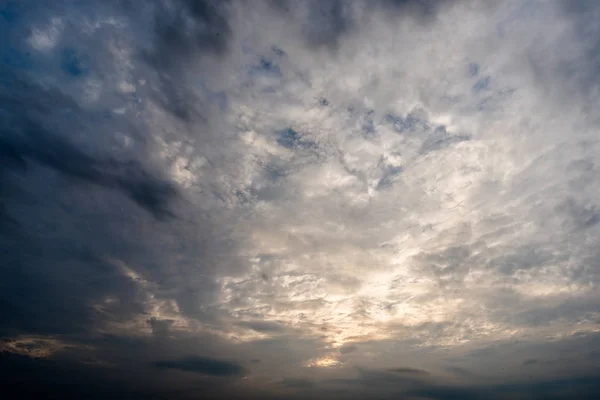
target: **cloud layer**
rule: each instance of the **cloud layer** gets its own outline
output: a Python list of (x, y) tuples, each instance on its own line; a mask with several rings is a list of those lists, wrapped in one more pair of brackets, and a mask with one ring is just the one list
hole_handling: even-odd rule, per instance
[[(96, 392), (171, 398), (254, 398), (389, 398), (402, 393), (409, 399), (492, 398), (573, 398), (593, 398), (598, 392), (594, 364), (599, 348), (598, 239), (600, 235), (597, 104), (600, 93), (597, 17), (600, 9), (594, 1), (506, 1), (490, 4), (472, 1), (262, 1), (158, 0), (144, 3), (119, 0), (97, 3), (7, 1), (0, 9), (0, 311), (0, 367), (26, 394), (29, 386), (75, 398)], [(69, 387), (72, 373), (83, 384)]]

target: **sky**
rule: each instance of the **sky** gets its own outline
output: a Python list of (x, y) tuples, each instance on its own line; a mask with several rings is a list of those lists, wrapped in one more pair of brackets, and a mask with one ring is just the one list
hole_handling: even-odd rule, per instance
[(600, 2), (589, 0), (300, 0), (104, 0), (0, 0), (0, 380), (4, 398), (108, 399), (400, 399), (413, 400), (600, 399), (600, 164)]

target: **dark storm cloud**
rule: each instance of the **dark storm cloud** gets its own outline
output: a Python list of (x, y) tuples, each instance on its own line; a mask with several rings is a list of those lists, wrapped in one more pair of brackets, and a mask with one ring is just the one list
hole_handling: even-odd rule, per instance
[(8, 149), (10, 153), (7, 157), (20, 164), (31, 161), (53, 169), (72, 179), (105, 187), (123, 192), (125, 195), (156, 216), (159, 217), (173, 215), (166, 209), (170, 199), (176, 195), (175, 189), (170, 183), (156, 179), (146, 172), (137, 161), (122, 161), (111, 159), (96, 159), (83, 152), (63, 138), (52, 134), (32, 121), (24, 120), (18, 128), (19, 120), (15, 119), (12, 126), (13, 132), (3, 134), (0, 138), (0, 145)]
[[(82, 196), (81, 188), (69, 189), (60, 187), (64, 182), (50, 172), (34, 167), (11, 177), (5, 169), (2, 174), (3, 182), (10, 181), (15, 189), (1, 195), (7, 214), (14, 223), (2, 230), (6, 234), (0, 237), (3, 267), (0, 271), (0, 312), (3, 317), (2, 332), (56, 332), (70, 333), (88, 329), (95, 322), (90, 303), (98, 301), (104, 296), (113, 294), (119, 297), (122, 303), (118, 313), (124, 317), (143, 310), (143, 302), (135, 283), (124, 277), (118, 269), (104, 259), (105, 254), (121, 252), (126, 242), (120, 240), (123, 232), (112, 232), (108, 225), (117, 223), (114, 214), (89, 215), (93, 204), (77, 205), (68, 199), (69, 195)], [(110, 203), (115, 199), (108, 195), (104, 200)], [(92, 190), (87, 195), (102, 195)]]
[[(3, 10), (2, 41), (0, 52), (12, 47), (11, 61), (17, 56), (38, 63), (35, 69), (4, 61), (0, 66), (0, 245), (2, 268), (0, 272), (0, 313), (4, 317), (0, 331), (7, 334), (32, 333), (77, 333), (101, 328), (106, 322), (123, 323), (147, 311), (148, 294), (139, 282), (127, 276), (121, 265), (144, 270), (144, 278), (178, 300), (182, 312), (197, 315), (200, 304), (214, 293), (210, 277), (199, 282), (189, 275), (216, 270), (216, 263), (207, 261), (215, 248), (233, 246), (232, 241), (214, 246), (215, 242), (189, 222), (202, 220), (203, 229), (212, 224), (203, 217), (198, 218), (182, 197), (177, 184), (165, 172), (170, 168), (157, 155), (158, 149), (142, 118), (131, 118), (112, 111), (129, 103), (131, 112), (140, 111), (142, 89), (132, 94), (114, 93), (111, 84), (122, 71), (106, 60), (115, 60), (108, 46), (115, 33), (101, 24), (95, 37), (83, 36), (95, 44), (83, 46), (77, 25), (67, 18), (91, 11), (84, 7), (62, 8), (54, 3), (63, 34), (57, 38), (52, 51), (33, 50), (27, 41), (36, 26), (48, 28), (48, 20), (40, 10), (41, 3), (32, 2), (31, 8), (6, 6)], [(148, 11), (155, 12), (159, 2), (139, 8), (125, 2), (110, 2), (97, 9), (98, 17), (129, 18), (128, 33), (137, 35), (136, 25)], [(217, 4), (183, 2), (177, 7), (184, 7), (199, 23), (224, 24)], [(100, 96), (93, 105), (81, 97), (87, 78), (100, 84)], [(212, 51), (206, 35), (200, 35), (189, 51)], [(169, 331), (162, 320), (151, 322), (149, 327), (160, 337)], [(208, 247), (188, 245), (202, 235)], [(173, 261), (167, 247), (178, 249), (177, 263)], [(181, 268), (188, 270), (188, 277), (181, 280)], [(189, 102), (184, 106), (194, 111), (197, 104)], [(131, 62), (139, 63), (137, 47)], [(148, 70), (137, 64), (142, 78)], [(173, 50), (180, 55), (184, 44)], [(165, 93), (163, 97), (172, 98), (178, 94)]]
[(12, 399), (43, 398), (70, 399), (95, 399), (99, 400), (108, 398), (121, 399), (167, 399), (172, 398), (173, 393), (160, 394), (156, 389), (137, 387), (108, 374), (101, 368), (96, 368), (74, 363), (42, 359), (34, 359), (25, 356), (0, 352), (0, 381), (3, 387), (10, 387), (10, 394), (5, 391), (4, 396), (8, 396)]
[(174, 369), (189, 372), (199, 373), (204, 375), (225, 377), (234, 376), (240, 376), (244, 374), (245, 370), (241, 365), (231, 362), (211, 358), (191, 356), (183, 359), (168, 361), (159, 361), (154, 363), (154, 366), (161, 369)]
[(122, 302), (119, 314), (126, 316), (143, 310), (143, 299), (135, 283), (124, 277), (119, 269), (106, 261), (107, 257), (132, 253), (135, 245), (129, 248), (123, 230), (112, 230), (119, 225), (127, 225), (127, 217), (119, 220), (118, 213), (126, 211), (145, 219), (132, 204), (161, 219), (172, 216), (169, 205), (177, 196), (175, 186), (142, 164), (143, 146), (135, 147), (140, 153), (119, 153), (108, 147), (115, 136), (106, 125), (96, 126), (97, 113), (82, 109), (71, 97), (56, 89), (42, 87), (21, 72), (2, 67), (2, 78), (0, 96), (0, 158), (0, 199), (4, 236), (0, 240), (3, 268), (0, 272), (0, 308), (4, 321), (2, 329), (7, 332), (73, 332), (87, 329), (95, 323), (90, 307), (104, 296), (115, 294)]
[[(5, 84), (4, 89), (0, 94), (0, 112), (4, 118), (0, 128), (0, 155), (3, 161), (0, 174), (8, 168), (23, 169), (30, 162), (53, 169), (74, 182), (88, 183), (119, 191), (157, 217), (162, 217), (172, 215), (168, 208), (169, 201), (176, 196), (175, 186), (152, 175), (135, 159), (119, 160), (108, 154), (94, 156), (80, 149), (68, 139), (69, 136), (90, 134), (86, 125), (72, 125), (72, 117), (79, 118), (84, 112), (72, 99), (58, 91), (48, 91), (5, 68), (1, 68), (5, 78), (10, 80), (10, 85)], [(63, 118), (56, 118), (53, 114), (62, 114)]]
[(402, 395), (408, 398), (423, 398), (439, 400), (508, 400), (518, 398), (546, 399), (567, 400), (572, 398), (593, 399), (600, 391), (600, 385), (597, 376), (583, 376), (570, 379), (544, 380), (530, 379), (521, 383), (491, 384), (474, 384), (470, 380), (475, 376), (469, 375), (470, 379), (464, 384), (450, 385), (441, 378), (423, 374), (408, 373), (417, 376), (404, 377), (385, 371), (362, 369), (356, 379), (332, 379), (320, 381), (317, 385), (328, 387), (351, 387), (353, 392), (365, 398), (390, 399), (395, 399)]
[(408, 398), (429, 398), (439, 400), (464, 399), (477, 399), (492, 398), (492, 393), (488, 393), (488, 397), (482, 396), (475, 388), (456, 386), (451, 386), (444, 384), (442, 379), (431, 376), (425, 371), (418, 369), (404, 368), (386, 370), (360, 369), (358, 377), (354, 379), (334, 379), (322, 381), (321, 385), (348, 386), (353, 388), (352, 390), (362, 395), (366, 398), (391, 399), (401, 396)]

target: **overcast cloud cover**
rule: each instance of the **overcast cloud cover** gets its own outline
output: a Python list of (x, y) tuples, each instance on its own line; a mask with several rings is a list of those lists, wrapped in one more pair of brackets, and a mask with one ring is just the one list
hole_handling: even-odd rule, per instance
[(600, 399), (600, 156), (600, 3), (593, 0), (554, 1), (396, 0), (212, 1), (208, 0), (2, 1), (0, 8), (0, 382), (15, 389), (5, 398), (250, 399)]

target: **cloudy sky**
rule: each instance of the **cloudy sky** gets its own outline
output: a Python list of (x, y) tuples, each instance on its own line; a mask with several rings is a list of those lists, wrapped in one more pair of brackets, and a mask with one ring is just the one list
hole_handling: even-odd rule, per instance
[(600, 160), (600, 1), (350, 0), (156, 0), (150, 1), (0, 0), (0, 382), (15, 387), (14, 398), (107, 399), (396, 399), (419, 400), (482, 399), (591, 399), (600, 396)]

